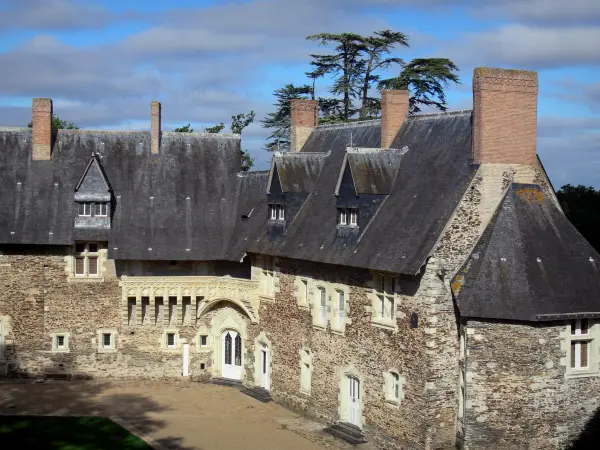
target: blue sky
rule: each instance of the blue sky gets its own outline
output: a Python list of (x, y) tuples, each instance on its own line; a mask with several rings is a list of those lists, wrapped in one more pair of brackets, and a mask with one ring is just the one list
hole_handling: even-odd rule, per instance
[[(450, 57), (459, 67), (462, 84), (446, 89), (450, 109), (471, 108), (471, 82), (473, 67), (488, 66), (537, 70), (540, 78), (538, 151), (556, 188), (566, 183), (600, 186), (600, 3), (596, 0), (505, 0), (501, 2), (480, 0), (205, 0), (138, 1), (130, 0), (0, 0), (0, 65), (2, 72), (0, 87), (0, 125), (21, 126), (30, 121), (32, 96), (53, 97), (56, 115), (89, 129), (149, 129), (150, 102), (156, 99), (163, 103), (163, 128), (168, 130), (191, 121), (196, 130), (223, 121), (228, 127), (233, 114), (255, 110), (259, 119), (271, 110), (273, 90), (287, 83), (304, 84), (310, 53), (324, 51), (304, 38), (318, 32), (355, 32), (365, 34), (388, 28), (409, 34), (411, 49), (398, 49), (396, 55), (408, 60), (417, 57)], [(262, 149), (268, 132), (256, 122), (243, 132), (243, 145), (255, 156), (257, 169), (266, 169), (271, 155)], [(327, 81), (318, 84), (319, 94), (326, 95)]]

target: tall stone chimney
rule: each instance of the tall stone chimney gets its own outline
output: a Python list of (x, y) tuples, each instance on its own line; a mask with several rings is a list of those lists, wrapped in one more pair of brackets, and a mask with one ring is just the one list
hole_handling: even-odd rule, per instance
[(381, 130), (381, 148), (390, 148), (402, 125), (405, 121), (409, 111), (409, 90), (384, 90), (382, 92)]
[(32, 131), (33, 137), (32, 160), (51, 160), (52, 135), (52, 124), (53, 104), (51, 98), (34, 98), (32, 102)]
[(474, 69), (473, 84), (473, 156), (475, 164), (536, 164), (538, 76), (536, 72), (482, 67)]
[(160, 149), (161, 129), (161, 103), (157, 101), (153, 101), (151, 105), (151, 154), (158, 154)]
[(291, 139), (290, 152), (299, 152), (308, 139), (313, 130), (318, 124), (318, 103), (316, 100), (296, 99), (291, 99)]

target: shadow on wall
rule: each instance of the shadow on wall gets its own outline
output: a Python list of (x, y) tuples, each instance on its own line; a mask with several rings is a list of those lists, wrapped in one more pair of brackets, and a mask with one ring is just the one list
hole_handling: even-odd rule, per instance
[[(0, 415), (56, 415), (95, 416), (106, 417), (117, 416), (136, 428), (136, 434), (145, 435), (153, 434), (165, 427), (165, 422), (151, 416), (155, 413), (168, 410), (168, 407), (159, 404), (153, 400), (142, 395), (120, 393), (117, 385), (110, 385), (104, 382), (86, 381), (69, 381), (47, 380), (42, 383), (36, 383), (31, 379), (18, 381), (12, 380), (0, 380)], [(187, 450), (193, 450), (182, 445), (182, 437), (168, 437), (154, 440), (168, 449)]]
[(565, 450), (597, 450), (600, 445), (600, 409), (597, 409), (580, 434), (570, 445), (565, 448)]

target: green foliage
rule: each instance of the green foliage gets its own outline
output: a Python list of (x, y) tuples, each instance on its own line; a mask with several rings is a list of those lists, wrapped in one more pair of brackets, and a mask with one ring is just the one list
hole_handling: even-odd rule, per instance
[[(255, 111), (251, 111), (248, 113), (242, 113), (232, 116), (231, 131), (235, 134), (241, 134), (243, 129), (245, 128), (253, 122), (255, 117)], [(241, 167), (242, 171), (249, 171), (254, 164), (254, 158), (252, 158), (247, 150), (241, 150)]]
[(286, 151), (289, 149), (291, 137), (290, 132), (291, 110), (291, 99), (306, 99), (312, 96), (312, 89), (309, 85), (296, 86), (293, 84), (288, 84), (283, 87), (274, 91), (274, 95), (277, 100), (275, 104), (275, 112), (267, 114), (261, 122), (263, 128), (275, 129), (267, 139), (266, 149), (269, 151)]
[(567, 217), (575, 227), (598, 252), (600, 252), (600, 190), (597, 190), (592, 187), (580, 185), (574, 186), (568, 184), (563, 186), (557, 192), (557, 196)]
[(203, 131), (203, 132), (210, 133), (218, 133), (224, 129), (225, 127), (224, 123), (222, 121), (221, 123), (216, 125), (212, 127), (205, 127)]
[(456, 73), (459, 69), (453, 62), (445, 58), (421, 58), (412, 60), (411, 62), (403, 66), (401, 73), (396, 77), (380, 81), (378, 85), (378, 89), (410, 89), (412, 94), (410, 98), (410, 113), (412, 114), (420, 112), (422, 106), (432, 106), (442, 111), (446, 110), (447, 106), (444, 89), (450, 82), (458, 84), (460, 82)]
[[(79, 126), (75, 125), (73, 122), (69, 122), (65, 120), (60, 119), (57, 115), (52, 115), (52, 129), (76, 129), (74, 130), (80, 129)], [(30, 121), (27, 126), (27, 127), (32, 128), (34, 122)]]
[(194, 131), (191, 127), (191, 124), (189, 123), (181, 127), (179, 127), (174, 129), (174, 132), (191, 133)]

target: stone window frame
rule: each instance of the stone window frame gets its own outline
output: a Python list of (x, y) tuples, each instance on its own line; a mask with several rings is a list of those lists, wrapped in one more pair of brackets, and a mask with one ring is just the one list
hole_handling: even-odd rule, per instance
[(312, 388), (312, 374), (314, 369), (313, 364), (313, 353), (310, 347), (306, 344), (301, 346), (299, 353), (300, 377), (300, 383), (299, 392), (310, 397)]
[[(83, 241), (75, 242), (71, 249), (68, 282), (100, 282), (104, 281), (103, 272), (103, 263), (106, 257), (107, 246), (105, 242), (92, 240), (90, 241)], [(84, 274), (76, 274), (76, 260), (80, 258), (84, 260)], [(90, 275), (89, 272), (89, 260), (91, 257), (95, 258), (97, 262), (96, 263), (97, 273)], [(96, 244), (97, 246), (96, 252), (89, 252), (89, 244)], [(84, 248), (83, 252), (77, 252), (77, 245), (83, 244)]]
[(309, 277), (303, 276), (296, 276), (295, 281), (295, 290), (297, 301), (299, 307), (305, 309), (310, 309), (311, 303), (311, 281)]
[[(397, 323), (398, 315), (399, 297), (397, 292), (398, 282), (396, 274), (380, 272), (372, 272), (371, 287), (371, 292), (369, 296), (371, 300), (371, 324), (374, 326), (396, 331), (398, 328)], [(383, 298), (384, 307), (388, 300), (394, 303), (390, 310), (389, 317), (386, 317), (385, 310), (382, 314), (382, 298)], [(387, 287), (386, 279), (390, 279), (390, 285)], [(381, 290), (381, 280), (383, 280), (383, 290)]]
[[(180, 339), (179, 334), (179, 328), (164, 328), (161, 336), (160, 343), (162, 351), (174, 352), (178, 352), (181, 350), (182, 346), (184, 340)], [(174, 345), (169, 347), (167, 339), (169, 334), (174, 334)]]
[(389, 370), (383, 373), (383, 392), (386, 405), (395, 409), (398, 409), (405, 397), (404, 387), (406, 380), (399, 370), (395, 368), (390, 368)]
[[(213, 343), (213, 337), (209, 330), (202, 328), (197, 332), (195, 340), (197, 352), (201, 352), (202, 353), (211, 351)], [(206, 337), (206, 345), (202, 345), (202, 337)]]
[[(326, 283), (317, 279), (314, 283), (315, 290), (314, 288), (315, 295), (313, 303), (313, 312), (312, 316), (313, 320), (313, 327), (317, 329), (326, 329), (328, 325), (329, 321), (328, 313), (329, 295)], [(325, 303), (326, 304), (322, 305), (322, 299), (323, 297), (322, 292), (324, 292)], [(322, 311), (324, 314), (324, 322), (323, 320), (323, 316)]]
[[(70, 332), (54, 332), (50, 334), (52, 345), (52, 353), (70, 353)], [(63, 336), (64, 342), (63, 340), (64, 345), (61, 347), (58, 346), (58, 338)]]
[(260, 275), (261, 295), (270, 299), (274, 298), (276, 293), (279, 292), (278, 285), (278, 277), (277, 275), (278, 269), (276, 257), (268, 255), (260, 255)]
[[(105, 328), (97, 330), (97, 353), (115, 353), (117, 350), (117, 336), (118, 332), (117, 329), (108, 329)], [(110, 341), (111, 341), (109, 346), (104, 345), (104, 334), (110, 334)]]
[[(561, 334), (562, 339), (561, 346), (565, 353), (565, 358), (561, 359), (561, 363), (565, 368), (565, 378), (572, 378), (595, 377), (600, 376), (600, 360), (599, 356), (600, 348), (600, 321), (589, 318), (567, 320)], [(571, 351), (572, 343), (579, 341), (588, 341), (588, 367), (581, 369), (571, 368)], [(573, 321), (588, 320), (588, 334), (572, 334), (572, 325)]]

